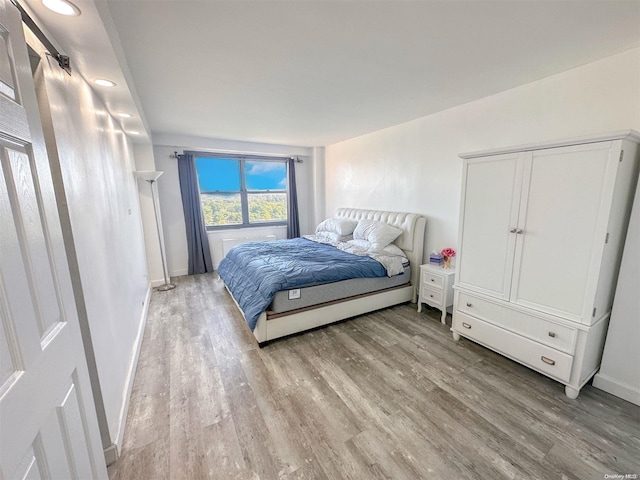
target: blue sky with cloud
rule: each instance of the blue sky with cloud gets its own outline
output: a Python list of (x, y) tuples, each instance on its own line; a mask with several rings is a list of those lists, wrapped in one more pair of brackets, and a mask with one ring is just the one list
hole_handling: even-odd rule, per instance
[[(236, 191), (240, 190), (239, 160), (233, 159), (196, 157), (196, 165), (200, 191)], [(286, 189), (287, 170), (285, 162), (259, 161), (247, 161), (245, 163), (245, 174), (248, 190), (282, 190)]]

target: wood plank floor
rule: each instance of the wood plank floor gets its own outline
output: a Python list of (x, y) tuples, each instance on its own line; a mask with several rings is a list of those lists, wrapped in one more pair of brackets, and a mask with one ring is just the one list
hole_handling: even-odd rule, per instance
[(576, 401), (566, 398), (561, 385), (464, 339), (455, 344), (448, 329), (438, 321), (440, 311), (426, 309), (419, 315), (412, 304), (398, 306), (273, 343), (261, 350), (216, 274), (176, 278), (177, 289), (167, 292), (154, 292), (134, 384), (121, 458), (110, 470), (110, 480), (149, 479), (375, 479), (604, 479), (608, 475), (640, 474), (640, 408), (587, 385)]

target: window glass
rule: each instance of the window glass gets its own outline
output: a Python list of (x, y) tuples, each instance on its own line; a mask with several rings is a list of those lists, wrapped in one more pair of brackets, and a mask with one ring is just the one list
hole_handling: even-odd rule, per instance
[(240, 174), (240, 161), (235, 159), (196, 157), (196, 169), (198, 173), (198, 179), (199, 187), (201, 192), (211, 192), (220, 191), (229, 192), (238, 191), (241, 189)]
[(287, 177), (286, 164), (282, 162), (256, 161), (245, 161), (245, 175), (247, 190), (251, 191), (262, 190), (286, 190)]
[(243, 224), (241, 196), (239, 192), (235, 194), (201, 194), (202, 211), (204, 219), (205, 226), (215, 226), (236, 225)]
[(287, 205), (285, 193), (249, 193), (248, 197), (249, 223), (280, 222), (287, 221)]
[(263, 224), (285, 224), (287, 219), (287, 165), (285, 160), (273, 160), (247, 159), (240, 157), (211, 157), (206, 156), (196, 156), (195, 160), (204, 222), (207, 227), (244, 226)]

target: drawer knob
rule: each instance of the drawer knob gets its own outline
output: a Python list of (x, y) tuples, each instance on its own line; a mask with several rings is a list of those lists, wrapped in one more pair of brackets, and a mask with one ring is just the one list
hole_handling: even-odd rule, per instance
[(467, 329), (471, 329), (471, 325), (465, 322), (464, 323), (463, 321), (462, 326)]
[(549, 333), (548, 331), (548, 336), (553, 338), (556, 337), (556, 333), (551, 331)]
[(555, 360), (553, 360), (544, 356), (541, 356), (541, 360), (545, 363), (549, 365), (555, 365)]
[(472, 303), (468, 302), (466, 304), (467, 307), (472, 307)]
[(430, 293), (430, 297), (432, 298), (435, 296), (431, 294)]
[(431, 282), (435, 282), (435, 279), (431, 278), (430, 280)]

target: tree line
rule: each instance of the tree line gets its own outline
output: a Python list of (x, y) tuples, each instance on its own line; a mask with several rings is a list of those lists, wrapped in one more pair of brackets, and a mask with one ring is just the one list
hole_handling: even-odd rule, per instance
[[(201, 196), (202, 209), (204, 220), (206, 226), (234, 225), (243, 223), (241, 198), (240, 194), (230, 195), (216, 195), (206, 194)], [(249, 223), (257, 223), (277, 221), (286, 221), (287, 213), (286, 194), (282, 193), (262, 194), (248, 194)]]

